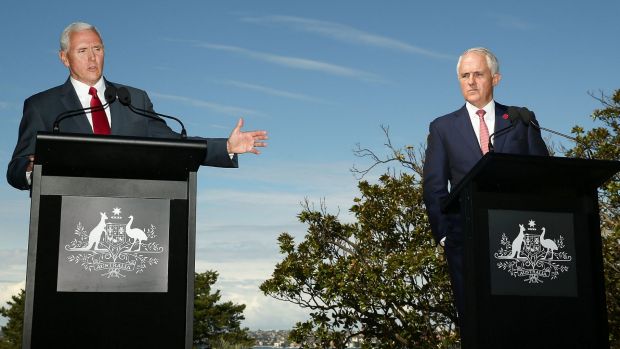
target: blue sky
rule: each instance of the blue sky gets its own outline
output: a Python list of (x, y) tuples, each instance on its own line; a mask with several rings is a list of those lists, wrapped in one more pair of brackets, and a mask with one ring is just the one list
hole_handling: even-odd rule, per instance
[[(305, 197), (317, 204), (324, 199), (329, 210), (351, 220), (347, 211), (357, 193), (355, 179), (348, 170), (354, 165), (364, 166), (364, 161), (354, 157), (352, 151), (357, 143), (382, 153), (385, 139), (379, 125), (390, 126), (393, 144), (417, 146), (425, 141), (429, 121), (461, 107), (463, 102), (456, 79), (455, 66), (459, 53), (472, 46), (486, 46), (498, 55), (503, 79), (495, 91), (495, 99), (504, 104), (526, 106), (535, 111), (542, 126), (568, 133), (574, 124), (593, 127), (589, 114), (600, 105), (587, 93), (611, 92), (620, 87), (620, 55), (618, 18), (619, 1), (420, 2), (410, 1), (110, 1), (99, 3), (96, 15), (88, 8), (89, 2), (69, 0), (58, 4), (46, 1), (12, 1), (2, 5), (0, 31), (3, 35), (0, 66), (0, 162), (5, 169), (15, 145), (23, 100), (32, 94), (63, 83), (69, 74), (57, 57), (59, 34), (67, 24), (81, 19), (99, 27), (106, 48), (105, 76), (110, 80), (148, 90), (157, 111), (182, 117), (190, 135), (226, 137), (239, 117), (244, 116), (247, 129), (268, 129), (271, 141), (261, 156), (242, 155), (239, 170), (202, 168), (199, 173), (199, 190), (196, 270), (215, 269), (221, 274), (218, 285), (226, 299), (247, 304), (245, 325), (253, 329), (287, 329), (305, 316), (293, 306), (264, 297), (257, 286), (269, 276), (279, 258), (276, 240), (279, 233), (286, 231), (302, 239), (306, 228), (295, 220)], [(2, 304), (24, 284), (29, 206), (28, 194), (0, 185), (0, 300)], [(549, 141), (562, 141), (547, 134)]]

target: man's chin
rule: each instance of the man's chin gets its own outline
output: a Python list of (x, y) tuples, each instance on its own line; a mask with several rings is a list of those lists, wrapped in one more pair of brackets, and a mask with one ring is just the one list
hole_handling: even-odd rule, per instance
[(474, 98), (468, 97), (470, 98), (466, 98), (466, 101), (473, 105), (476, 105), (480, 100), (480, 98)]
[(75, 79), (81, 82), (90, 86), (93, 86), (100, 80), (101, 76), (100, 74), (94, 74), (91, 76), (90, 76), (78, 78)]

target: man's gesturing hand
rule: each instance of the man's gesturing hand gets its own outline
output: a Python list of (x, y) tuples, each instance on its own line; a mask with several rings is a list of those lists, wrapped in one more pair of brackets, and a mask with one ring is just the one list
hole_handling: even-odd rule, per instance
[(260, 154), (260, 152), (255, 148), (267, 146), (267, 142), (261, 142), (268, 139), (267, 135), (267, 131), (262, 130), (260, 131), (249, 131), (245, 132), (241, 131), (244, 123), (242, 118), (240, 118), (236, 126), (232, 131), (227, 141), (227, 149), (229, 154), (240, 154), (250, 152), (256, 154)]

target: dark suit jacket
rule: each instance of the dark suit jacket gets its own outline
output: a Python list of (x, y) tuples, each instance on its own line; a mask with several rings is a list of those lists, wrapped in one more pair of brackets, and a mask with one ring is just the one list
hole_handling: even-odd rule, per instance
[[(26, 168), (29, 162), (28, 156), (35, 153), (35, 147), (36, 135), (38, 131), (52, 131), (55, 118), (63, 112), (83, 108), (69, 78), (64, 84), (34, 95), (25, 100), (23, 114), (19, 129), (18, 140), (10, 163), (7, 170), (7, 180), (13, 187), (24, 190), (29, 188), (26, 177)], [(136, 114), (118, 102), (110, 104), (111, 118), (111, 134), (123, 136), (174, 138), (179, 138), (179, 134), (170, 129), (164, 122)], [(208, 138), (207, 143), (207, 155), (202, 165), (222, 167), (237, 167), (237, 157), (230, 158), (227, 152), (225, 138)], [(60, 131), (68, 133), (93, 134), (92, 129), (85, 114), (65, 119), (60, 124)], [(152, 111), (153, 105), (145, 91), (126, 86), (130, 93), (132, 106)], [(106, 81), (107, 86), (112, 85), (118, 88), (122, 85)]]
[[(471, 169), (483, 155), (471, 123), (467, 110), (464, 105), (461, 109), (435, 119), (430, 125), (423, 174), (423, 183), (424, 199), (428, 214), (432, 231), (437, 242), (447, 235), (449, 239), (460, 232), (460, 223), (457, 215), (447, 215), (441, 212), (441, 203), (448, 195), (448, 184), (453, 189)], [(533, 127), (529, 127), (520, 121), (516, 121), (515, 128), (505, 133), (498, 135), (494, 140), (494, 146), (495, 152), (502, 153), (540, 155), (549, 155), (548, 151), (539, 131)], [(509, 121), (503, 118), (507, 111), (507, 107), (495, 102), (495, 130), (499, 130), (510, 125)], [(460, 236), (454, 236), (455, 241), (461, 241)]]

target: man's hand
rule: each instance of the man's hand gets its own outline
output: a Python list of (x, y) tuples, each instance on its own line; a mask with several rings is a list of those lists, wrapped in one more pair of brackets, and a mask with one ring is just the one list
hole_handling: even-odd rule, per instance
[(267, 142), (261, 142), (268, 139), (267, 135), (267, 131), (252, 131), (242, 132), (241, 129), (244, 123), (242, 118), (240, 118), (236, 126), (232, 131), (227, 141), (227, 150), (229, 154), (240, 154), (250, 152), (256, 154), (261, 154), (256, 148), (259, 147), (263, 147), (267, 146)]
[(28, 158), (29, 158), (29, 162), (26, 168), (26, 172), (32, 172), (33, 170), (34, 159), (34, 155), (29, 155)]

